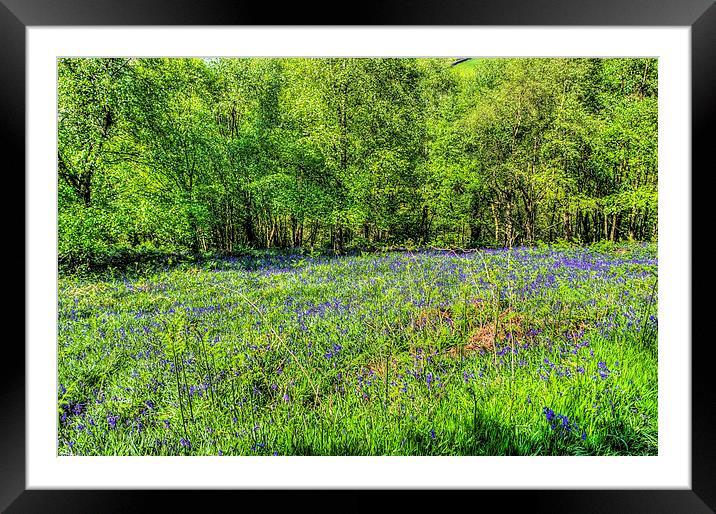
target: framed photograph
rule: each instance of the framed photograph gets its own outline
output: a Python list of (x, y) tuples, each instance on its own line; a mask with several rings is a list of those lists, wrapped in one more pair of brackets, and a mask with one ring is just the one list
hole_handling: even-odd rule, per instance
[(716, 507), (708, 346), (696, 335), (692, 281), (693, 170), (703, 166), (712, 135), (716, 9), (710, 0), (694, 0), (656, 8), (645, 1), (560, 4), (549, 0), (468, 5), (455, 2), (363, 6), (348, 25), (345, 20), (319, 20), (297, 6), (278, 12), (256, 5), (85, 2), (0, 0), (3, 137), (16, 176), (25, 176), (25, 346), (9, 349), (3, 397), (0, 506), (8, 511), (127, 510), (152, 497), (177, 508), (209, 496), (291, 490), (295, 495), (336, 491), (357, 496), (375, 490), (456, 490), (500, 501), (506, 491), (524, 508), (578, 511), (712, 512)]

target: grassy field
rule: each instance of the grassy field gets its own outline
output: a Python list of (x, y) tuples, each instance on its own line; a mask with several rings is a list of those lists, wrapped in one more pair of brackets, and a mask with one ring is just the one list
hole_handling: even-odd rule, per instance
[(108, 273), (101, 277), (60, 276), (58, 288), (58, 455), (655, 455), (657, 451), (657, 260), (655, 243), (567, 248), (522, 248), (465, 252), (400, 252), (342, 257), (267, 256), (208, 260), (122, 276)]

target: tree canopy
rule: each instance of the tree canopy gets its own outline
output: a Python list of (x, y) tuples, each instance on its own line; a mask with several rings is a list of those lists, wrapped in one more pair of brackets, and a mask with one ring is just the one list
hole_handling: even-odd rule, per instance
[(560, 240), (582, 243), (604, 240), (654, 240), (657, 236), (657, 60), (651, 59), (516, 58), (467, 60), (454, 66), (455, 59), (415, 58), (65, 58), (58, 60), (58, 221), (60, 255), (90, 257), (102, 252), (125, 249), (240, 252), (250, 248), (318, 248), (336, 251), (394, 246), (467, 247), (529, 245)]

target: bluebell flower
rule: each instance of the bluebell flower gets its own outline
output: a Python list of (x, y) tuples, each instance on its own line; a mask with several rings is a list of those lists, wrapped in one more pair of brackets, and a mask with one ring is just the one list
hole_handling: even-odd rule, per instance
[(543, 406), (543, 413), (545, 414), (547, 421), (551, 421), (555, 418), (555, 414), (553, 410), (545, 406), (544, 408)]

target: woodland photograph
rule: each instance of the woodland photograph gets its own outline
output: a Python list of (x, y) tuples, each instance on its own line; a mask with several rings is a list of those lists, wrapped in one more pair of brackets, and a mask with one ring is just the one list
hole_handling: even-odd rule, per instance
[(57, 454), (91, 456), (613, 456), (658, 454), (658, 60), (650, 58), (487, 58), (459, 57), (245, 58), (57, 58)]

